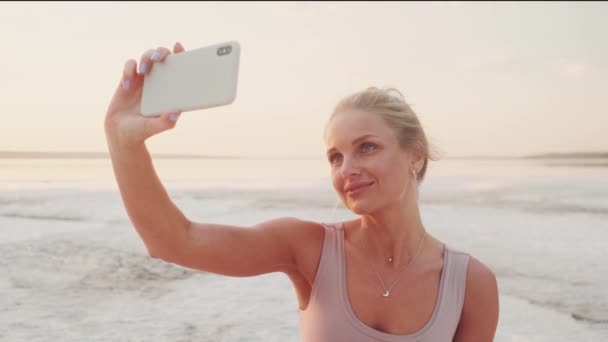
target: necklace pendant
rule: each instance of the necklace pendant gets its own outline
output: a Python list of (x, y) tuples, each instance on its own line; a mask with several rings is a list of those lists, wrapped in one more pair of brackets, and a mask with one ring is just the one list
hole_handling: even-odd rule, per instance
[(389, 292), (388, 290), (385, 290), (384, 294), (383, 292), (383, 297), (388, 297), (390, 293)]

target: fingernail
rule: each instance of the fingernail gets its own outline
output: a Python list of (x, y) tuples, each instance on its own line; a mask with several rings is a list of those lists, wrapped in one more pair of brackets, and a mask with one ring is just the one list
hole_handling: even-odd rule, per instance
[(151, 59), (151, 60), (156, 61), (157, 61), (160, 56), (160, 52), (158, 51), (156, 51), (152, 54)]
[(170, 120), (172, 121), (176, 121), (178, 118), (180, 114), (178, 113), (174, 113), (170, 114)]
[(139, 74), (141, 74), (145, 73), (147, 65), (146, 63), (141, 63), (143, 64), (140, 64), (139, 70)]
[(123, 88), (126, 90), (128, 90), (130, 87), (131, 80), (125, 80), (123, 84)]

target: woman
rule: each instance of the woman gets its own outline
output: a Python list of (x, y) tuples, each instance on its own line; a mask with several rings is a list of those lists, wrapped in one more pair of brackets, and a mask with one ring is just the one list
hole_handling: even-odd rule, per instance
[[(346, 207), (358, 215), (357, 219), (346, 222), (324, 224), (292, 218), (279, 218), (248, 227), (191, 222), (172, 202), (155, 172), (145, 141), (149, 137), (174, 127), (180, 113), (167, 113), (155, 118), (144, 118), (140, 112), (143, 79), (155, 63), (162, 63), (172, 51), (161, 47), (142, 54), (138, 69), (135, 59), (126, 62), (122, 78), (107, 110), (104, 126), (115, 175), (129, 217), (145, 244), (150, 256), (186, 267), (227, 276), (247, 277), (273, 272), (284, 272), (293, 283), (299, 301), (300, 337), (306, 342), (337, 341), (492, 341), (498, 321), (498, 294), (496, 278), (490, 269), (474, 257), (450, 247), (427, 233), (419, 215), (417, 189), (425, 174), (430, 155), (427, 141), (418, 120), (404, 100), (382, 90), (371, 88), (340, 101), (326, 125), (325, 138), (333, 186)], [(185, 51), (180, 44), (175, 43), (173, 54)]]

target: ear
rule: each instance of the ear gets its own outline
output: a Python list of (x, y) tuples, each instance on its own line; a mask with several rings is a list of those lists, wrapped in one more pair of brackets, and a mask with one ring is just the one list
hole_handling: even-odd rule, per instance
[(410, 158), (410, 168), (412, 168), (416, 170), (416, 172), (420, 172), (424, 164), (425, 155), (421, 146), (417, 143), (411, 150)]

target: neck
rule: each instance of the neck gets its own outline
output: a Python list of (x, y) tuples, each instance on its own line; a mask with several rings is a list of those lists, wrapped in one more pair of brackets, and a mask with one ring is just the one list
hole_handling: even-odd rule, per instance
[[(426, 231), (421, 221), (417, 203), (416, 201), (411, 200), (404, 203), (402, 202), (387, 208), (384, 208), (376, 213), (362, 216), (360, 221), (359, 238), (359, 246), (364, 246), (371, 255), (371, 260), (375, 263), (382, 257), (385, 266), (397, 271), (403, 269), (417, 253), (419, 249), (423, 249), (426, 242), (420, 245), (422, 239), (425, 235)], [(392, 262), (388, 263), (387, 258), (392, 258)]]

